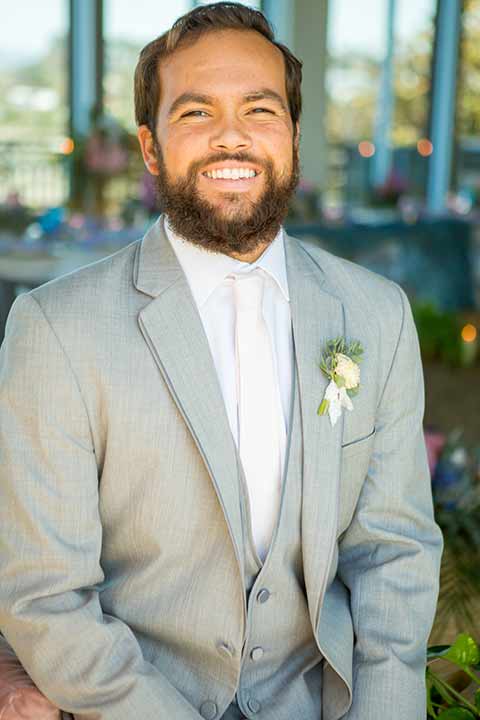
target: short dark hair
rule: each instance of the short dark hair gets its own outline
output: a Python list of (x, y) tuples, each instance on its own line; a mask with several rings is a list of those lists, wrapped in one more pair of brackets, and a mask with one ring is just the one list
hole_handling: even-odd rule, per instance
[(261, 12), (235, 2), (220, 2), (196, 7), (176, 20), (169, 30), (146, 45), (142, 50), (135, 70), (134, 89), (135, 117), (137, 125), (147, 125), (154, 136), (160, 95), (160, 83), (158, 69), (160, 61), (172, 54), (189, 40), (195, 39), (208, 32), (230, 29), (257, 31), (282, 52), (285, 66), (286, 89), (290, 113), (294, 126), (300, 118), (302, 106), (301, 92), (302, 64), (284, 44), (275, 41), (273, 29), (268, 21)]

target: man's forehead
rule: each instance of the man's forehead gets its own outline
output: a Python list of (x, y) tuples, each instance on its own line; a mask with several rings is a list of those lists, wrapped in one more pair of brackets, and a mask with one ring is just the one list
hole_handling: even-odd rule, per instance
[[(258, 32), (249, 30), (214, 30), (206, 33), (189, 43), (185, 42), (168, 57), (161, 61), (159, 67), (161, 83), (165, 86), (183, 84), (189, 84), (193, 80), (207, 82), (211, 80), (212, 85), (222, 79), (233, 82), (237, 85), (241, 84), (242, 79), (248, 84), (249, 78), (259, 88), (276, 82), (281, 88), (285, 75), (285, 65), (281, 51)], [(248, 72), (248, 76), (244, 77), (244, 72)]]
[(253, 93), (264, 93), (272, 98), (275, 93), (284, 108), (288, 107), (286, 84), (285, 65), (281, 51), (259, 33), (254, 31), (236, 31), (213, 31), (205, 34), (190, 44), (184, 44), (170, 56), (159, 64), (160, 93), (159, 104), (160, 113), (171, 117), (180, 103), (179, 97), (188, 95), (209, 96), (209, 101), (244, 101), (247, 96), (253, 97)]

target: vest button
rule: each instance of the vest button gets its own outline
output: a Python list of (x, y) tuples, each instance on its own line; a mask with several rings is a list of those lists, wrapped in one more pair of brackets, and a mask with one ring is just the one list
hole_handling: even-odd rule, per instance
[(270, 597), (270, 593), (265, 587), (258, 592), (257, 597), (257, 601), (261, 603), (265, 603), (269, 598)]
[(213, 720), (217, 715), (217, 706), (215, 702), (208, 700), (202, 704), (200, 708), (200, 712), (203, 718), (207, 720)]
[(258, 646), (258, 647), (253, 648), (250, 654), (251, 659), (254, 661), (258, 661), (259, 660), (263, 657), (264, 653), (264, 649), (263, 648)]
[(260, 711), (261, 707), (261, 703), (257, 700), (253, 698), (250, 698), (247, 703), (247, 705), (249, 709), (252, 713), (256, 713)]

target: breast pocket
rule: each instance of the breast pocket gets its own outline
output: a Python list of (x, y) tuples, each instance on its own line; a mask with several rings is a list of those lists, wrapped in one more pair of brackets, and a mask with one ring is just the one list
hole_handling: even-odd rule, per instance
[(342, 446), (339, 504), (338, 519), (338, 535), (344, 532), (350, 524), (363, 484), (367, 475), (376, 432), (375, 427), (371, 433)]

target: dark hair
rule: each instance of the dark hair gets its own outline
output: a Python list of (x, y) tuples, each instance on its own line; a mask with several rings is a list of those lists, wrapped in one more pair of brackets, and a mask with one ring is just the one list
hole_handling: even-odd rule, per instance
[(160, 85), (158, 69), (160, 60), (172, 54), (183, 44), (208, 32), (227, 29), (250, 30), (257, 31), (282, 52), (285, 65), (286, 89), (290, 113), (294, 126), (300, 117), (302, 102), (301, 96), (302, 62), (295, 57), (285, 45), (275, 41), (273, 30), (263, 13), (235, 2), (220, 2), (197, 7), (176, 20), (169, 30), (146, 45), (142, 50), (135, 70), (134, 89), (135, 117), (137, 125), (147, 125), (154, 137), (157, 113), (160, 97)]

